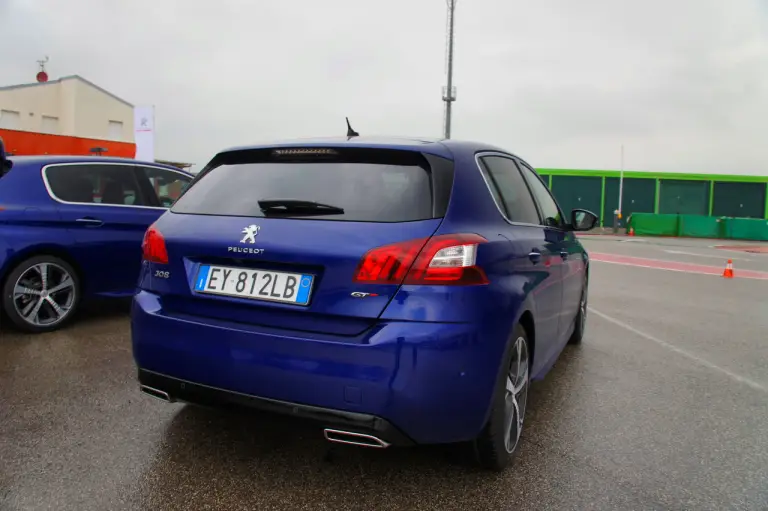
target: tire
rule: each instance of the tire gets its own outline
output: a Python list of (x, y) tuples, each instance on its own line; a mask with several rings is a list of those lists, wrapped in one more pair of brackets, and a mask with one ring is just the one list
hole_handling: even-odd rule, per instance
[(588, 301), (588, 280), (585, 280), (580, 301), (579, 310), (574, 323), (574, 330), (567, 344), (576, 345), (581, 344), (584, 336), (586, 325), (588, 309), (587, 307)]
[[(488, 422), (480, 434), (473, 442), (474, 452), (477, 462), (484, 468), (501, 472), (511, 463), (519, 448), (527, 404), (530, 381), (530, 346), (527, 333), (519, 323), (508, 342), (501, 373), (497, 382), (490, 415)], [(510, 380), (514, 370), (515, 383)], [(510, 392), (514, 386), (516, 392)]]
[[(65, 261), (54, 256), (42, 255), (32, 257), (22, 262), (9, 273), (3, 285), (2, 306), (6, 315), (15, 326), (24, 332), (39, 333), (53, 331), (63, 327), (74, 315), (80, 302), (80, 284), (77, 272)], [(17, 293), (17, 287), (26, 289), (27, 293)], [(46, 279), (42, 278), (42, 271), (46, 272)]]

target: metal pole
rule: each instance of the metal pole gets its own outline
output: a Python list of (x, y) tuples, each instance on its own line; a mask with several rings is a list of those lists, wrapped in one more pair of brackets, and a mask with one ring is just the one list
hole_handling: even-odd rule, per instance
[(454, 38), (454, 16), (456, 4), (458, 0), (446, 0), (448, 11), (447, 49), (447, 86), (442, 97), (445, 103), (444, 138), (450, 139), (451, 135), (452, 109), (452, 103), (455, 99), (453, 83), (453, 60)]
[(619, 191), (618, 206), (619, 214), (622, 215), (623, 191), (624, 167), (624, 144), (621, 147), (621, 165), (620, 176)]
[(623, 187), (624, 171), (624, 146), (622, 143), (621, 148), (621, 165), (619, 186), (618, 199), (618, 208), (614, 211), (613, 226), (613, 233), (616, 234), (618, 233), (619, 222), (622, 218)]

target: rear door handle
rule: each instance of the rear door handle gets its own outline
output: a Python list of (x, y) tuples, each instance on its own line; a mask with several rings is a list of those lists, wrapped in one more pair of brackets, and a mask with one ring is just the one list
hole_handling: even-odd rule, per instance
[(541, 259), (541, 253), (535, 250), (532, 250), (529, 254), (528, 256), (532, 263), (535, 264), (539, 263)]
[(91, 217), (85, 217), (77, 219), (76, 218), (76, 222), (80, 224), (85, 224), (88, 226), (93, 227), (97, 227), (103, 225), (103, 221), (99, 219)]

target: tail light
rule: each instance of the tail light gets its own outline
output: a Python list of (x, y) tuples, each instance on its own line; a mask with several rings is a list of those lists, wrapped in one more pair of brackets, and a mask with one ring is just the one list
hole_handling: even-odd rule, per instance
[(164, 238), (158, 229), (151, 225), (145, 234), (142, 245), (143, 259), (149, 262), (164, 264), (168, 264), (168, 256)]
[(361, 283), (392, 284), (447, 285), (481, 285), (489, 283), (483, 269), (475, 265), (478, 245), (487, 242), (486, 238), (475, 234), (448, 234), (425, 239), (417, 239), (375, 248), (365, 254), (358, 265), (353, 281)]

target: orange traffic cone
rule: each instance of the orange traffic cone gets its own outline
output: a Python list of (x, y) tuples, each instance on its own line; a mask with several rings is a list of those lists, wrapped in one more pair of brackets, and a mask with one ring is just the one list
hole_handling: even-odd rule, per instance
[(631, 227), (630, 226), (628, 235), (631, 237), (635, 236), (634, 227)]
[(734, 278), (734, 276), (732, 260), (728, 259), (727, 265), (724, 271), (723, 276), (725, 278)]

